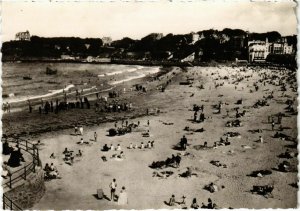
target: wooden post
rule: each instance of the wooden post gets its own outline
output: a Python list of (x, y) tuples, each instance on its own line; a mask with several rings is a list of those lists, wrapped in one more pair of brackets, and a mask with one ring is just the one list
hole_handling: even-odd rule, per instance
[(35, 174), (35, 160), (33, 160), (33, 171)]
[(3, 193), (3, 210), (5, 210), (5, 195)]
[(28, 150), (28, 141), (26, 139), (26, 150)]
[(13, 204), (11, 199), (9, 200), (10, 202), (10, 210), (13, 210)]
[(26, 165), (24, 168), (24, 180), (26, 180)]

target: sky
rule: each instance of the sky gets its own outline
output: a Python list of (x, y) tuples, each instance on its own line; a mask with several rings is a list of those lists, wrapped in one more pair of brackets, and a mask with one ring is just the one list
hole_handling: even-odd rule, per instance
[(2, 41), (14, 40), (16, 33), (28, 30), (31, 35), (35, 35), (43, 37), (49, 37), (70, 36), (86, 38), (86, 37), (101, 38), (105, 36), (109, 36), (114, 40), (129, 37), (135, 39), (139, 39), (153, 32), (166, 34), (170, 33), (177, 34), (183, 34), (208, 29), (238, 28), (252, 32), (258, 32), (277, 31), (283, 35), (288, 35), (297, 34), (296, 3), (291, 1), (277, 2), (223, 1), (207, 2), (209, 1), (199, 1), (185, 2), (173, 0), (172, 2), (166, 0), (149, 2), (119, 2), (109, 2), (105, 0), (102, 2), (70, 2), (70, 0), (62, 2), (46, 1), (37, 0), (33, 2), (24, 3), (8, 1), (2, 2), (2, 10), (1, 37)]

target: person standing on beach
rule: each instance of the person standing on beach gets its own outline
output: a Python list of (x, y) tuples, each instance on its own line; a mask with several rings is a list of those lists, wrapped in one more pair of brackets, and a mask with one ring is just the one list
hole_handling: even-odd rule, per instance
[(272, 132), (274, 130), (275, 124), (275, 123), (273, 119), (271, 124), (272, 128)]
[(195, 111), (194, 114), (194, 122), (198, 121), (197, 120), (197, 114), (198, 116), (197, 111)]
[(7, 103), (7, 110), (9, 114), (10, 112), (10, 105), (7, 101), (6, 105)]
[(79, 127), (80, 135), (83, 135), (83, 126), (81, 126)]
[(77, 123), (74, 128), (74, 132), (76, 136), (78, 134), (78, 130)]
[(264, 142), (262, 136), (259, 136), (259, 142), (262, 143)]
[(113, 180), (110, 184), (109, 186), (111, 190), (111, 201), (114, 201), (115, 197), (116, 188), (117, 186), (116, 179), (113, 179)]
[(97, 142), (97, 134), (98, 133), (94, 132), (94, 141)]

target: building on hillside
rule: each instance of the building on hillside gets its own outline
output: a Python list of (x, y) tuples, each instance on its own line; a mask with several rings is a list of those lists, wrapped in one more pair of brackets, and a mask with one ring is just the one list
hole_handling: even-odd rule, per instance
[(266, 38), (266, 41), (249, 41), (248, 44), (248, 50), (249, 62), (265, 61), (268, 55), (271, 54), (293, 54), (294, 52), (293, 47), (292, 45), (288, 45), (286, 38), (283, 38), (273, 43), (268, 42), (268, 38)]
[(69, 55), (64, 54), (62, 55), (61, 56), (61, 60), (69, 60), (73, 61), (77, 59), (76, 57)]
[(231, 39), (230, 38), (229, 36), (225, 34), (221, 34), (219, 38), (219, 43), (222, 44), (227, 42)]
[(101, 63), (107, 63), (111, 62), (111, 58), (103, 58), (96, 56), (98, 57), (89, 56), (86, 58), (86, 62), (90, 63), (94, 62)]
[(266, 41), (249, 41), (248, 44), (248, 52), (249, 62), (263, 62), (265, 61), (267, 57), (270, 52), (269, 51), (269, 44), (267, 38)]
[(15, 35), (15, 39), (21, 41), (30, 41), (30, 34), (28, 30), (25, 32), (20, 32)]
[(152, 33), (143, 38), (141, 39), (149, 39), (153, 41), (156, 40), (160, 40), (163, 36), (163, 34), (161, 33)]
[(287, 39), (283, 37), (284, 38), (282, 38), (276, 42), (271, 44), (269, 48), (269, 51), (273, 54), (292, 54), (293, 52), (293, 47), (292, 45), (288, 45), (287, 40)]
[(112, 42), (112, 41), (111, 37), (105, 37), (101, 38), (101, 39), (103, 43), (103, 46), (110, 46)]
[(192, 32), (189, 34), (188, 35), (189, 44), (194, 44), (200, 39), (200, 35), (198, 33)]
[(90, 48), (90, 44), (84, 44), (87, 50)]

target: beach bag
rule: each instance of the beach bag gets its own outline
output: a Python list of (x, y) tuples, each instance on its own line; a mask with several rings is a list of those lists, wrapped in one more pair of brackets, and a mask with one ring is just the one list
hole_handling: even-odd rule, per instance
[(104, 195), (103, 189), (97, 189), (97, 195), (98, 199), (103, 199)]

